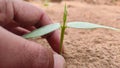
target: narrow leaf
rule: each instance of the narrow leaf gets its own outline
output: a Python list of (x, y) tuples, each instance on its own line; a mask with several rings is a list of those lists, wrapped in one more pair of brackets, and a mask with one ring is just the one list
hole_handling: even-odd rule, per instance
[(115, 28), (107, 26), (100, 25), (86, 22), (69, 22), (68, 24), (67, 22), (67, 27), (77, 28), (86, 29), (90, 29), (99, 28), (103, 28), (115, 30), (120, 31), (120, 29)]
[(53, 23), (55, 24), (51, 24), (47, 25), (35, 30), (28, 34), (22, 36), (25, 38), (32, 38), (42, 36), (51, 32), (59, 28), (60, 28), (60, 24), (58, 23)]

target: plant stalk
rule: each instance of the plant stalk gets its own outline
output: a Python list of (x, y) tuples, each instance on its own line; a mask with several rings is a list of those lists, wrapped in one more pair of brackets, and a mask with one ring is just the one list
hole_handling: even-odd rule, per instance
[(67, 8), (65, 3), (64, 12), (63, 19), (63, 23), (61, 27), (61, 34), (60, 38), (61, 36), (60, 41), (60, 53), (62, 56), (62, 49), (64, 37), (64, 35), (66, 27), (67, 15)]

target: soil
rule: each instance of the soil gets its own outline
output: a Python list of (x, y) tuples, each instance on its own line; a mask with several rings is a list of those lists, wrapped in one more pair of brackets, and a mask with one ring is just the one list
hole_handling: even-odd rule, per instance
[[(91, 29), (93, 30), (78, 29), (68, 28), (67, 30), (66, 28), (64, 44), (65, 50), (64, 56), (66, 61), (67, 67), (68, 68), (120, 68), (120, 32), (115, 31), (106, 29)], [(110, 3), (107, 5), (103, 3), (101, 4), (94, 4), (90, 2), (90, 3), (86, 0), (88, 2), (81, 2), (77, 0), (73, 1), (66, 1), (66, 3), (68, 7), (68, 22), (71, 21), (83, 21), (100, 24), (114, 27), (119, 28), (120, 28), (120, 11), (119, 0), (118, 2)], [(48, 6), (47, 7), (43, 6), (43, 4), (36, 5), (40, 6), (43, 10), (45, 10), (48, 15), (50, 16), (54, 23), (55, 22), (62, 22), (63, 10), (65, 1), (64, 1), (60, 3), (52, 3)], [(48, 45), (45, 39), (41, 39), (34, 40), (41, 44)], [(99, 1), (109, 1), (107, 0), (97, 0)]]

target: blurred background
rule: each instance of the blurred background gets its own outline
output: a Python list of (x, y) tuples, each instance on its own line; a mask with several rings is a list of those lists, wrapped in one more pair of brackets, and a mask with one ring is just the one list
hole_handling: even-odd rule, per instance
[(120, 3), (120, 0), (23, 0), (26, 1), (46, 1), (55, 2), (68, 1), (76, 1), (89, 3), (96, 4), (114, 4), (112, 3), (117, 4), (118, 4), (119, 1)]

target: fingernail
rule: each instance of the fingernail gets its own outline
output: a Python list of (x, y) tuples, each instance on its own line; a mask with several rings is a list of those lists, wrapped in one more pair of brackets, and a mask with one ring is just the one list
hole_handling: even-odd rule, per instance
[(54, 68), (66, 68), (66, 63), (64, 58), (60, 55), (56, 53), (54, 55)]

